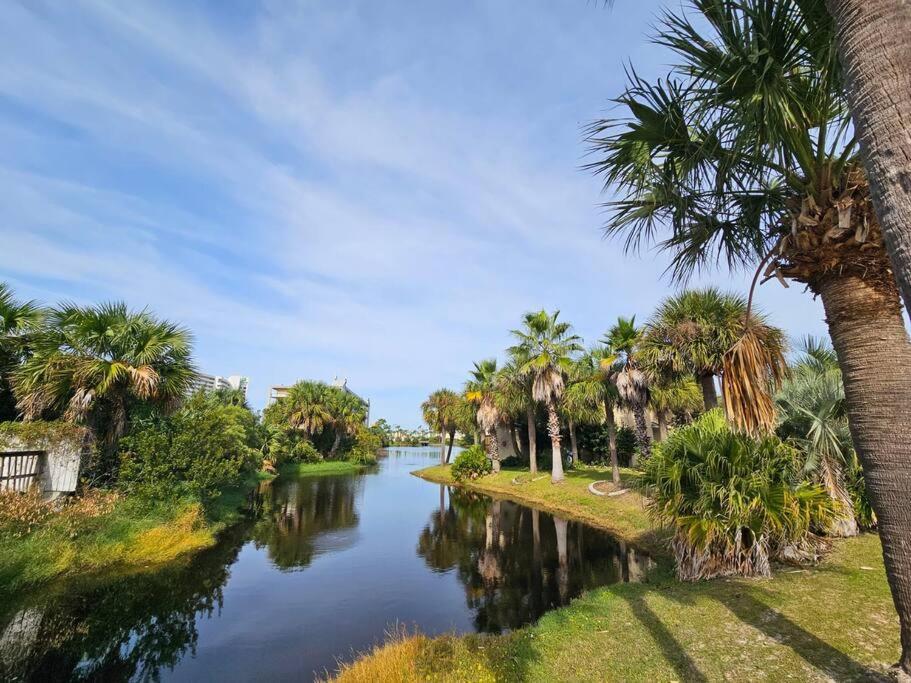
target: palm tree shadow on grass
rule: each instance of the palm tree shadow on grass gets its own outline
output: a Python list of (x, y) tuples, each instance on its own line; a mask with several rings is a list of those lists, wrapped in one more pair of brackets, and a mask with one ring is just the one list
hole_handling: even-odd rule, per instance
[(719, 591), (712, 595), (741, 621), (755, 628), (779, 644), (789, 648), (811, 666), (835, 680), (844, 681), (887, 681), (891, 680), (884, 672), (873, 669), (857, 661), (799, 625), (775, 608), (770, 606), (748, 591), (729, 592)]

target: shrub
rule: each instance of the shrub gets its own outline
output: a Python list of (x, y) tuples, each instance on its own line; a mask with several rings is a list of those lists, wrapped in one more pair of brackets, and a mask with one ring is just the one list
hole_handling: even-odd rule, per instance
[(237, 483), (257, 462), (259, 453), (251, 447), (255, 420), (249, 411), (241, 407), (222, 405), (199, 393), (190, 399), (182, 409), (169, 417), (152, 416), (135, 425), (128, 436), (121, 440), (119, 486), (155, 495), (167, 493), (173, 497), (175, 488), (203, 497), (210, 497), (220, 488)]
[(382, 436), (372, 429), (362, 425), (357, 428), (354, 439), (354, 445), (349, 454), (349, 459), (354, 462), (366, 465), (371, 465), (377, 463), (377, 453), (382, 447)]
[(642, 482), (650, 499), (649, 508), (654, 518), (674, 531), (673, 546), (679, 579), (695, 580), (729, 575), (770, 576), (769, 559), (805, 560), (814, 559), (818, 545), (810, 530), (826, 527), (835, 512), (835, 505), (823, 487), (801, 480), (801, 461), (796, 449), (773, 436), (755, 440), (731, 430), (720, 410), (712, 410), (692, 424), (675, 430), (666, 441), (658, 445), (646, 465)]
[(492, 468), (492, 464), (481, 446), (474, 445), (458, 454), (451, 468), (452, 475), (457, 480), (461, 480), (466, 478), (475, 479), (491, 472)]
[(8, 534), (17, 538), (26, 536), (46, 521), (53, 511), (50, 505), (42, 501), (40, 493), (35, 486), (27, 492), (5, 491), (0, 492), (0, 534)]
[(298, 439), (290, 449), (290, 457), (287, 459), (292, 462), (305, 463), (310, 463), (322, 461), (323, 457), (310, 440), (304, 439)]
[[(580, 450), (590, 453), (584, 460), (588, 462), (607, 465), (610, 461), (609, 432), (605, 425), (582, 425), (577, 428), (577, 434)], [(634, 431), (626, 427), (618, 427), (617, 432), (617, 440), (618, 462), (621, 466), (629, 466), (634, 456), (638, 451), (638, 443)]]

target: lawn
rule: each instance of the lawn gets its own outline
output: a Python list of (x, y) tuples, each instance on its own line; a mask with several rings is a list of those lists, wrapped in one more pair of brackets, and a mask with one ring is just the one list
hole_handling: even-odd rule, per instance
[[(678, 583), (665, 566), (645, 584), (619, 584), (590, 592), (564, 608), (546, 614), (538, 623), (503, 637), (401, 637), (340, 672), (339, 681), (397, 680), (508, 681), (673, 681), (888, 680), (887, 671), (900, 652), (897, 618), (886, 581), (878, 536), (869, 534), (838, 542), (822, 564), (811, 569), (779, 568), (773, 580), (734, 579), (695, 583)], [(587, 492), (588, 483), (606, 476), (595, 469), (570, 473), (565, 484), (552, 488), (548, 480), (512, 485), (516, 472), (505, 472), (472, 482), (471, 488), (529, 503), (588, 521), (631, 539), (659, 545), (660, 536), (649, 532), (641, 498), (598, 498)], [(435, 467), (416, 474), (435, 481), (447, 481), (446, 467)]]

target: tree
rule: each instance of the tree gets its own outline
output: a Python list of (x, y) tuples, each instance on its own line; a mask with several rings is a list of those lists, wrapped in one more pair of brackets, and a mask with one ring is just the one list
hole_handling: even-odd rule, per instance
[(798, 446), (805, 458), (804, 471), (814, 476), (839, 506), (827, 533), (837, 536), (855, 536), (858, 532), (852, 496), (846, 482), (846, 472), (852, 468), (855, 457), (845, 410), (845, 400), (841, 374), (834, 351), (826, 344), (809, 337), (804, 343), (802, 356), (795, 365), (776, 397), (779, 408), (780, 421), (778, 433)]
[(449, 451), (450, 455), (455, 434), (457, 417), (456, 412), (459, 399), (456, 393), (448, 389), (439, 389), (431, 394), (421, 407), (424, 420), (430, 429), (439, 432), (441, 441), (440, 450), (441, 464), (448, 462), (448, 456), (446, 452), (446, 437), (449, 436)]
[(10, 381), (12, 373), (21, 365), (28, 356), (30, 337), (40, 326), (44, 313), (41, 307), (33, 301), (20, 301), (15, 299), (11, 288), (5, 282), (0, 282), (0, 421), (13, 420), (17, 415), (15, 400)]
[[(569, 375), (562, 406), (562, 413), (567, 421), (573, 450), (576, 458), (580, 458), (575, 429), (576, 425), (589, 425), (598, 424), (605, 420), (612, 421), (612, 415), (604, 411), (605, 394), (611, 385), (605, 382), (600, 365), (600, 349), (589, 349), (575, 359)], [(612, 447), (616, 453), (615, 428)]]
[(741, 337), (747, 305), (745, 298), (711, 288), (684, 291), (663, 301), (645, 326), (640, 353), (643, 362), (661, 372), (677, 374), (690, 373), (699, 381), (706, 410), (718, 407), (715, 378), (721, 374), (725, 355)]
[(519, 419), (524, 418), (527, 431), (530, 474), (537, 474), (537, 428), (536, 423), (537, 405), (532, 395), (532, 381), (530, 375), (523, 373), (521, 369), (526, 360), (516, 351), (498, 373), (496, 400), (499, 408), (504, 414), (511, 415)]
[(499, 451), (496, 435), (496, 427), (500, 421), (500, 414), (495, 402), (497, 374), (497, 360), (492, 358), (473, 363), (474, 367), (471, 373), (471, 378), (465, 386), (465, 397), (477, 407), (476, 419), (478, 425), (484, 433), (485, 449), (492, 461), (494, 472), (499, 472), (500, 466)]
[[(845, 89), (859, 143), (860, 153), (871, 188), (871, 196), (896, 276), (902, 290), (906, 309), (911, 310), (911, 184), (908, 177), (911, 164), (911, 139), (905, 134), (911, 122), (911, 12), (904, 0), (814, 0), (818, 8), (814, 16), (823, 24), (824, 4), (828, 6), (836, 26), (836, 41), (844, 74)], [(902, 667), (911, 674), (910, 645), (905, 641)]]
[[(904, 326), (899, 295), (853, 134), (832, 23), (820, 19), (819, 2), (740, 0), (701, 0), (693, 3), (701, 15), (695, 23), (683, 14), (667, 14), (655, 42), (675, 51), (680, 60), (668, 79), (653, 85), (632, 74), (630, 84), (618, 101), (631, 112), (628, 121), (599, 121), (591, 127), (591, 143), (600, 157), (591, 167), (624, 196), (613, 204), (607, 232), (626, 235), (628, 248), (656, 240), (675, 255), (671, 272), (680, 279), (720, 258), (733, 267), (758, 264), (757, 275), (805, 283), (821, 299), (843, 377), (849, 423), (879, 527), (887, 573), (901, 623), (904, 668), (911, 671), (911, 546), (906, 540), (911, 534), (911, 433), (906, 406), (911, 405), (911, 344)], [(907, 229), (907, 225), (888, 217), (890, 228)], [(882, 196), (884, 188), (879, 184), (872, 190)], [(894, 167), (897, 158), (881, 162)]]
[(563, 395), (567, 374), (571, 371), (573, 362), (572, 355), (582, 350), (579, 337), (571, 333), (571, 324), (558, 321), (559, 310), (550, 314), (542, 310), (524, 315), (522, 329), (511, 331), (518, 343), (509, 349), (509, 353), (524, 359), (519, 371), (530, 377), (532, 382), (532, 397), (536, 401), (544, 404), (548, 417), (548, 430), (552, 446), (552, 484), (564, 481), (562, 458), (559, 408)]
[(87, 307), (65, 304), (50, 310), (43, 326), (33, 337), (32, 354), (14, 374), (13, 381), (19, 409), (27, 421), (49, 414), (62, 414), (66, 420), (88, 424), (100, 439), (102, 446), (102, 460), (97, 465), (99, 477), (116, 475), (115, 451), (118, 439), (125, 433), (132, 411), (142, 407), (170, 413), (187, 394), (195, 372), (191, 359), (192, 336), (186, 329), (167, 321), (157, 319), (147, 311), (133, 312), (123, 303), (108, 303)]
[(635, 325), (635, 315), (631, 318), (619, 317), (617, 322), (608, 332), (603, 340), (612, 355), (616, 357), (614, 364), (614, 380), (621, 404), (628, 408), (634, 415), (637, 438), (643, 457), (647, 459), (651, 452), (651, 439), (646, 417), (646, 408), (650, 399), (647, 375), (639, 366), (638, 353), (642, 338), (642, 329)]
[(331, 425), (334, 433), (332, 445), (329, 452), (329, 458), (335, 457), (341, 444), (343, 438), (351, 437), (356, 434), (359, 427), (363, 426), (367, 416), (365, 403), (355, 395), (338, 387), (330, 387), (328, 394), (328, 406), (331, 416)]
[(274, 403), (266, 408), (264, 415), (266, 422), (302, 432), (308, 439), (313, 439), (332, 423), (333, 417), (329, 403), (329, 388), (324, 382), (301, 381), (290, 387), (286, 396), (280, 398)]
[(687, 416), (688, 420), (704, 407), (704, 397), (702, 389), (690, 375), (678, 376), (661, 375), (650, 379), (650, 400), (649, 405), (658, 418), (660, 439), (665, 440), (668, 435), (668, 428), (667, 419), (668, 413)]

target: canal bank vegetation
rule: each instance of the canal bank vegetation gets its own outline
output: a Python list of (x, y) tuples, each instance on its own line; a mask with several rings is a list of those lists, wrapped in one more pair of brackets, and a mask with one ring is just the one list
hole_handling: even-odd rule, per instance
[(275, 476), (278, 467), (292, 467), (317, 473), (344, 472), (374, 462), (381, 437), (363, 424), (366, 415), (361, 401), (339, 390), (314, 383), (293, 389), (290, 401), (278, 400), (264, 420), (250, 409), (241, 390), (193, 391), (192, 335), (186, 329), (144, 311), (132, 312), (121, 302), (82, 307), (67, 303), (51, 308), (17, 300), (7, 285), (0, 283), (0, 412), (0, 438), (35, 448), (44, 447), (48, 439), (78, 434), (83, 452), (76, 494), (45, 502), (37, 490), (0, 492), (0, 586), (8, 592), (61, 576), (112, 569), (127, 570), (154, 566), (213, 544), (219, 531), (238, 520), (250, 489), (260, 480)]

